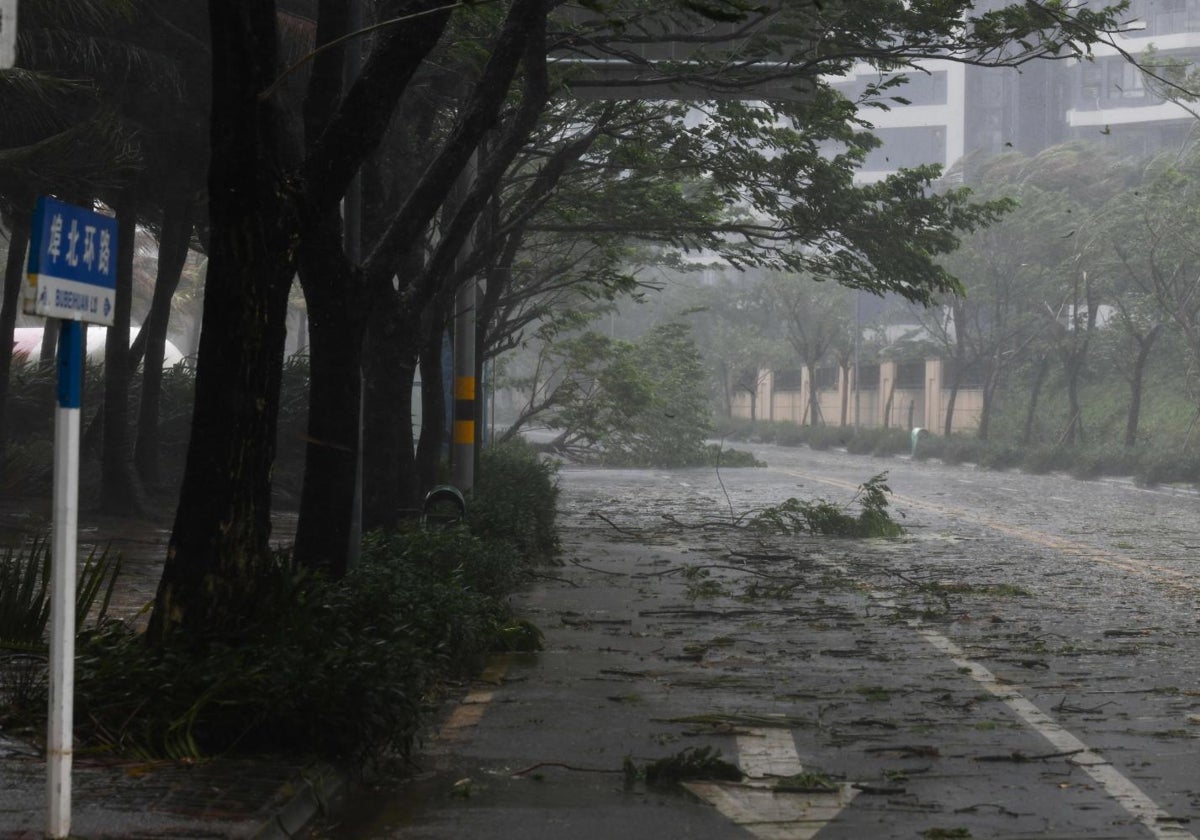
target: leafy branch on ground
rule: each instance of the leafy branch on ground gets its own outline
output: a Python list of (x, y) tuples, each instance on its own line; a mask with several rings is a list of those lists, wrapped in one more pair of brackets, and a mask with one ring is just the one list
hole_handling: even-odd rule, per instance
[(736, 765), (722, 759), (719, 750), (709, 746), (686, 748), (678, 753), (648, 763), (640, 769), (630, 756), (626, 758), (623, 764), (627, 786), (643, 779), (649, 786), (668, 786), (691, 780), (708, 780), (741, 781), (743, 774)]
[[(769, 507), (757, 513), (749, 522), (754, 527), (777, 531), (791, 535), (805, 534), (861, 538), (874, 537), (899, 537), (905, 532), (888, 511), (890, 488), (886, 483), (887, 472), (876, 475), (861, 485), (850, 505), (843, 506), (821, 499), (810, 501), (790, 498), (778, 506)], [(860, 508), (857, 514), (847, 512), (854, 503)]]

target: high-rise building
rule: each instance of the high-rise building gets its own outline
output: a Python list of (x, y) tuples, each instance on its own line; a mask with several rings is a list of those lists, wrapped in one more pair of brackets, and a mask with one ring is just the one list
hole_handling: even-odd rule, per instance
[[(883, 145), (868, 157), (861, 176), (866, 181), (876, 180), (902, 167), (936, 162), (952, 173), (964, 156), (1013, 150), (1032, 155), (1058, 143), (1081, 138), (1106, 145), (1123, 154), (1142, 155), (1183, 144), (1198, 121), (1191, 109), (1161, 98), (1132, 59), (1144, 60), (1152, 46), (1156, 61), (1200, 62), (1200, 0), (1133, 0), (1125, 16), (1124, 32), (1114, 37), (1113, 44), (1096, 44), (1088, 59), (1035, 60), (1017, 68), (985, 68), (945, 61), (926, 62), (922, 72), (908, 72), (908, 84), (891, 92), (910, 104), (890, 102), (890, 110), (865, 112)], [(869, 83), (882, 81), (878, 72), (864, 66), (835, 85), (851, 98), (857, 96)]]

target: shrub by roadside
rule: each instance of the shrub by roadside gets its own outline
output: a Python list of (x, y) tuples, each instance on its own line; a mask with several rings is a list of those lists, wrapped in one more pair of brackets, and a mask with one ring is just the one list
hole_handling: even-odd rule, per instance
[[(1131, 448), (1104, 442), (1073, 446), (1043, 444), (1024, 447), (1010, 441), (980, 440), (971, 436), (955, 435), (948, 438), (936, 435), (922, 435), (914, 454), (918, 460), (939, 459), (948, 464), (970, 463), (986, 469), (999, 470), (1018, 468), (1033, 474), (1065, 472), (1083, 480), (1109, 476), (1132, 477), (1137, 483), (1147, 486), (1168, 483), (1200, 485), (1200, 453), (1170, 451), (1143, 444)], [(785, 422), (751, 422), (736, 418), (720, 426), (720, 431), (732, 439), (791, 446), (806, 445), (818, 450), (840, 447), (853, 454), (870, 454), (882, 457), (912, 452), (911, 433), (903, 429), (857, 429), (829, 426), (802, 426)]]
[[(76, 717), (80, 749), (98, 749), (148, 757), (190, 758), (239, 750), (314, 753), (356, 767), (368, 767), (389, 754), (406, 755), (441, 686), (477, 668), (488, 649), (536, 642), (537, 634), (524, 625), (515, 634), (507, 596), (526, 582), (535, 559), (548, 557), (555, 550), (553, 469), (539, 464), (533, 452), (512, 450), (485, 461), (469, 524), (441, 529), (413, 529), (367, 535), (361, 560), (343, 580), (335, 581), (294, 569), (286, 556), (279, 557), (271, 598), (254, 625), (236, 638), (177, 636), (153, 648), (121, 621), (108, 621), (81, 634), (77, 648)], [(20, 706), (0, 707), (0, 720), (10, 732), (23, 725), (36, 733), (45, 708), (44, 695)], [(521, 499), (496, 500), (496, 495), (520, 487)]]

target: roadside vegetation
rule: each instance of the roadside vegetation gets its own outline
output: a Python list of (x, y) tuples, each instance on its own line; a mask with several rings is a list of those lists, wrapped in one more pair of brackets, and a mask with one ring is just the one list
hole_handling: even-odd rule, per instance
[(882, 457), (911, 454), (919, 460), (938, 459), (948, 464), (971, 464), (991, 470), (1019, 469), (1034, 474), (1061, 472), (1082, 479), (1125, 476), (1144, 486), (1178, 483), (1200, 486), (1200, 452), (1180, 444), (1178, 448), (1149, 443), (1130, 447), (1111, 441), (1069, 445), (1061, 443), (1037, 443), (1026, 445), (1014, 440), (982, 440), (972, 434), (954, 434), (948, 438), (923, 432), (914, 448), (911, 431), (903, 429), (856, 429), (852, 427), (802, 426), (788, 422), (751, 421), (735, 418), (720, 421), (719, 427), (731, 440), (787, 446), (806, 446), (818, 450), (843, 449), (849, 453)]
[[(360, 561), (340, 580), (299, 568), (286, 552), (279, 555), (250, 631), (236, 640), (223, 633), (178, 635), (152, 647), (129, 619), (115, 619), (103, 610), (116, 569), (108, 557), (93, 561), (99, 573), (85, 574), (87, 601), (80, 604), (81, 623), (76, 670), (76, 717), (79, 748), (148, 758), (194, 759), (238, 750), (313, 753), (366, 769), (387, 756), (406, 755), (437, 699), (460, 678), (476, 671), (488, 650), (536, 649), (541, 634), (512, 614), (506, 597), (527, 582), (537, 565), (555, 557), (555, 469), (520, 441), (487, 450), (465, 524), (441, 528), (412, 526), (367, 535)], [(40, 542), (9, 551), (0, 561), (5, 597), (0, 609), (0, 727), (37, 739), (45, 727), (45, 544)]]

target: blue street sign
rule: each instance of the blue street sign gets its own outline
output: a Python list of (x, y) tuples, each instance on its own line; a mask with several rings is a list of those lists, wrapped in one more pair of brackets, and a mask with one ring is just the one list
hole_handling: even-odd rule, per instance
[(87, 209), (42, 196), (38, 198), (33, 218), (28, 265), (28, 283), (26, 291), (26, 311), (36, 315), (112, 326), (114, 318), (117, 265), (118, 226), (116, 219)]

